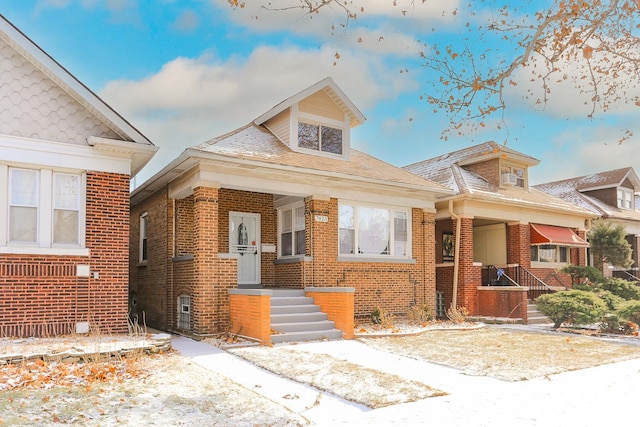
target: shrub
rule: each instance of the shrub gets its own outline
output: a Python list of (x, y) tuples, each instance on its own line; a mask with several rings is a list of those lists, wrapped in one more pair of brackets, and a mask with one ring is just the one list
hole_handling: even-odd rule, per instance
[(406, 316), (409, 320), (420, 324), (424, 324), (433, 320), (433, 316), (430, 309), (427, 305), (423, 304), (417, 304), (410, 307), (406, 314)]
[(634, 282), (630, 282), (623, 279), (617, 278), (608, 278), (604, 282), (598, 286), (605, 290), (609, 291), (625, 300), (640, 300), (640, 287)]
[[(559, 270), (562, 273), (568, 274), (571, 276), (572, 284), (574, 284), (573, 288), (575, 289), (575, 285), (589, 283), (600, 283), (604, 281), (604, 277), (601, 271), (594, 267), (590, 266), (579, 266), (569, 264)], [(576, 282), (582, 278), (582, 282), (576, 284)]]
[(620, 309), (618, 311), (618, 315), (623, 319), (633, 322), (637, 324), (640, 323), (640, 301), (630, 301), (621, 305)]
[(371, 316), (371, 323), (382, 326), (384, 328), (392, 328), (394, 323), (393, 315), (389, 313), (385, 310), (379, 307), (373, 309)]
[(558, 329), (563, 323), (572, 324), (585, 324), (594, 323), (600, 321), (608, 311), (606, 303), (596, 295), (594, 293), (580, 290), (571, 290), (542, 295), (536, 299), (536, 306), (539, 311), (554, 321), (554, 327)]

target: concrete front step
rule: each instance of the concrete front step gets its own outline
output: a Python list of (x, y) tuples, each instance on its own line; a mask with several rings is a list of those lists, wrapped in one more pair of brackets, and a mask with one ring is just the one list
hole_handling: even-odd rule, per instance
[(302, 296), (271, 296), (271, 306), (299, 305), (314, 304), (313, 298)]
[(553, 321), (547, 317), (537, 310), (535, 303), (531, 302), (527, 304), (527, 324), (540, 324), (553, 323)]
[(311, 322), (312, 321), (304, 322), (278, 323), (272, 323), (271, 326), (272, 330), (277, 333), (286, 332), (322, 331), (331, 330), (335, 329), (335, 323), (331, 321), (326, 320)]
[(304, 304), (302, 305), (293, 305), (271, 306), (271, 314), (274, 315), (284, 314), (307, 313), (311, 313), (320, 312), (320, 307), (314, 304)]
[(275, 334), (271, 335), (271, 341), (275, 344), (279, 343), (309, 341), (325, 339), (327, 340), (338, 339), (342, 338), (342, 331), (335, 329), (329, 329), (331, 330), (312, 331), (290, 332), (279, 334)]
[(328, 320), (328, 315), (318, 310), (314, 312), (299, 312), (279, 314), (274, 314), (272, 312), (270, 321), (272, 325), (278, 323), (295, 323), (314, 322)]
[(309, 341), (323, 339), (340, 339), (343, 332), (335, 328), (335, 322), (329, 321), (326, 313), (321, 312), (320, 307), (314, 304), (314, 299), (305, 296), (304, 290), (288, 289), (273, 289), (271, 299), (271, 328), (273, 333), (271, 337), (272, 344), (278, 343), (302, 341)]

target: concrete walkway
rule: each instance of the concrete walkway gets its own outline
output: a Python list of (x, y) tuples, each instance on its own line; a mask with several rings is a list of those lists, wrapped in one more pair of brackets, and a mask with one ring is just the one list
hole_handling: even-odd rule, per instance
[(265, 371), (231, 354), (210, 345), (183, 337), (174, 337), (172, 343), (175, 349), (198, 364), (220, 374), (305, 417), (315, 425), (325, 426), (342, 425), (430, 425), (461, 426), (563, 426), (601, 426), (613, 423), (619, 424), (638, 425), (637, 403), (640, 398), (640, 359), (617, 363), (520, 382), (507, 382), (487, 377), (468, 376), (457, 370), (439, 365), (415, 360), (377, 350), (357, 341), (335, 341), (298, 344), (299, 349), (311, 352), (324, 353), (371, 368), (419, 381), (449, 393), (449, 395), (373, 410)]

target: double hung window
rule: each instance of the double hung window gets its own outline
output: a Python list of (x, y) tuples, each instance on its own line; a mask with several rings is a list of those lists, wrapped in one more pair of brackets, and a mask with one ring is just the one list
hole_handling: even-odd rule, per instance
[(287, 257), (285, 256), (304, 255), (306, 246), (305, 245), (306, 236), (305, 227), (305, 209), (304, 205), (297, 205), (281, 209), (279, 217), (280, 221), (280, 256)]
[(8, 203), (6, 235), (2, 243), (12, 246), (47, 248), (80, 248), (84, 246), (84, 175), (80, 174), (58, 172), (47, 169), (33, 169), (10, 167), (6, 169), (8, 177), (8, 186), (0, 190), (5, 192)]

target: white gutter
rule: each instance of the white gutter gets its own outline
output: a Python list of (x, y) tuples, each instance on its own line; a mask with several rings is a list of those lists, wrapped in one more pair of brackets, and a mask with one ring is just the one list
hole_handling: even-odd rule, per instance
[(460, 248), (461, 222), (461, 218), (453, 212), (453, 200), (449, 200), (449, 212), (452, 218), (456, 219), (456, 230), (455, 243), (454, 260), (453, 283), (453, 289), (452, 302), (451, 307), (456, 310), (457, 307), (457, 298), (458, 282), (459, 270)]

